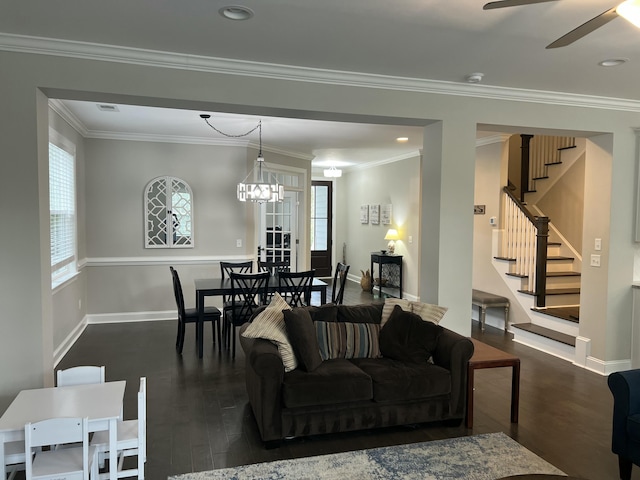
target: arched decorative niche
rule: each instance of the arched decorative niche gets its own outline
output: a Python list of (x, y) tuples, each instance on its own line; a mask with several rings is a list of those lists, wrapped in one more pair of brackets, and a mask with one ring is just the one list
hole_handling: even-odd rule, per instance
[(147, 184), (144, 194), (145, 229), (145, 248), (193, 248), (194, 244), (193, 215), (193, 196), (191, 188), (184, 180), (170, 176), (161, 176), (153, 179)]

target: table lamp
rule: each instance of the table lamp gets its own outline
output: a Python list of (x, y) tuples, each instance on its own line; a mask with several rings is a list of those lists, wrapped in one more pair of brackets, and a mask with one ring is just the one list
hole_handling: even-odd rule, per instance
[(396, 229), (388, 229), (388, 230), (384, 238), (385, 240), (389, 240), (388, 247), (388, 249), (389, 253), (393, 254), (395, 249), (395, 240), (397, 240), (400, 238)]

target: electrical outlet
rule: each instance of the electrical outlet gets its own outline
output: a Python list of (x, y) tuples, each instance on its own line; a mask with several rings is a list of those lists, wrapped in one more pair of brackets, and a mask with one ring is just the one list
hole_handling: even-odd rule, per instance
[(236, 246), (237, 248), (241, 248), (242, 246), (242, 239), (237, 239), (236, 242)]
[(413, 238), (412, 236), (408, 236), (408, 243), (411, 244), (413, 243)]
[(595, 267), (599, 267), (601, 266), (600, 259), (600, 255), (598, 255), (592, 254), (590, 260), (590, 266)]
[(594, 245), (594, 249), (597, 251), (601, 251), (602, 247), (602, 239), (600, 238), (595, 238)]

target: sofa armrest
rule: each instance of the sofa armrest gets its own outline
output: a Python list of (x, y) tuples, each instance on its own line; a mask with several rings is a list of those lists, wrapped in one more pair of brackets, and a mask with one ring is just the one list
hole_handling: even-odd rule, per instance
[(284, 367), (281, 357), (275, 344), (267, 340), (244, 338), (241, 333), (248, 327), (247, 323), (240, 328), (240, 340), (246, 358), (245, 378), (248, 397), (263, 441), (267, 442), (282, 439), (282, 419), (281, 415), (282, 405), (282, 386), (284, 375)]
[(634, 445), (629, 442), (640, 442), (640, 438), (629, 438), (627, 423), (628, 417), (632, 415), (636, 415), (640, 413), (640, 369), (626, 371), (613, 373), (608, 377), (608, 386), (612, 393), (614, 401), (613, 412), (612, 447), (613, 452), (635, 461), (640, 460), (640, 452), (637, 451), (637, 443)]
[(445, 328), (444, 329), (438, 340), (436, 350), (433, 355), (433, 359), (435, 364), (449, 370), (451, 374), (451, 391), (450, 414), (451, 418), (463, 419), (466, 413), (467, 381), (468, 362), (473, 354), (474, 348), (473, 344), (470, 339)]

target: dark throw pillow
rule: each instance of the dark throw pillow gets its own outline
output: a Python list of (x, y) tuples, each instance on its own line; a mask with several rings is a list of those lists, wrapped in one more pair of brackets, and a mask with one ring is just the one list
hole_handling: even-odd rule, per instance
[(297, 307), (290, 310), (283, 311), (286, 328), (288, 337), (300, 366), (305, 371), (310, 372), (314, 370), (323, 362), (320, 354), (316, 332), (311, 316), (307, 309), (303, 307)]
[(420, 316), (404, 310), (396, 304), (389, 318), (380, 332), (380, 350), (383, 356), (389, 358), (408, 363), (425, 364), (429, 362), (436, 348), (438, 339), (444, 328), (429, 321), (422, 320)]

